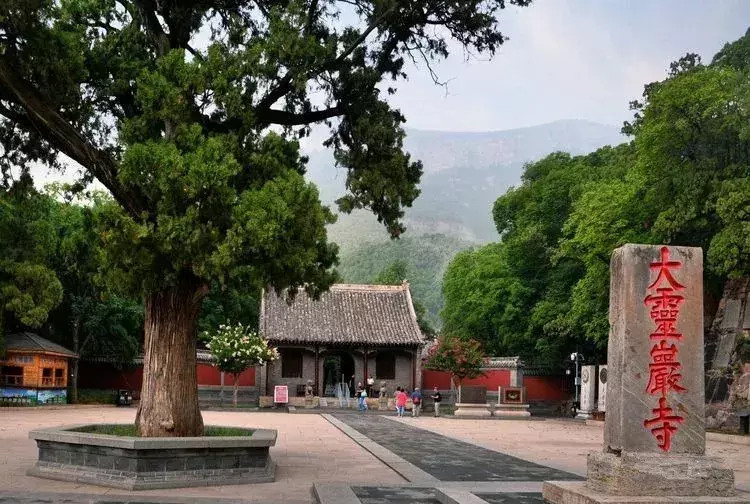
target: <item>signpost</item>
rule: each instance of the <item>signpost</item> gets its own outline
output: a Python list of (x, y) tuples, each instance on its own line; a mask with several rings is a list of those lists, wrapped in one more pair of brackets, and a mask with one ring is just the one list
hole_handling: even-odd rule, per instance
[(288, 404), (288, 387), (285, 385), (275, 385), (274, 388), (274, 403), (279, 404)]

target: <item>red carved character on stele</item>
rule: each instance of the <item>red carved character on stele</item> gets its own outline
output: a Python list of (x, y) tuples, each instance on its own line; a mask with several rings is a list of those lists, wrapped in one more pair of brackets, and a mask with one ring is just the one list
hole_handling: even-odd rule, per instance
[(650, 264), (650, 270), (657, 270), (656, 279), (648, 286), (648, 290), (655, 290), (656, 294), (648, 294), (644, 300), (644, 304), (651, 307), (650, 316), (656, 324), (656, 330), (649, 335), (650, 339), (659, 341), (650, 350), (651, 361), (649, 365), (650, 371), (646, 392), (652, 395), (659, 395), (659, 406), (652, 411), (656, 417), (644, 420), (644, 427), (648, 428), (656, 439), (658, 447), (665, 451), (670, 451), (672, 437), (678, 430), (677, 425), (684, 421), (683, 417), (672, 414), (672, 409), (667, 402), (667, 395), (670, 391), (681, 393), (687, 390), (679, 384), (682, 378), (680, 371), (682, 367), (678, 359), (678, 346), (668, 341), (680, 341), (684, 337), (676, 328), (680, 307), (685, 298), (675, 292), (686, 288), (676, 280), (673, 272), (682, 266), (682, 262), (670, 260), (668, 247), (661, 247), (661, 261)]

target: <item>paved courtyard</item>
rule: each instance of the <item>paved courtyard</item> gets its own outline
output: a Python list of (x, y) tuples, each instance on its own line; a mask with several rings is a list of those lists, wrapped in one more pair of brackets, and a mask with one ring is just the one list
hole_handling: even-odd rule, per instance
[[(433, 487), (408, 482), (398, 464), (414, 467), (412, 474), (421, 473), (435, 481), (436, 488), (446, 481), (453, 481), (454, 491), (473, 492), (489, 503), (519, 504), (540, 502), (540, 482), (546, 479), (572, 479), (585, 475), (586, 455), (601, 448), (602, 428), (571, 422), (549, 420), (545, 421), (477, 420), (426, 417), (397, 419), (378, 415), (338, 414), (329, 420), (321, 415), (260, 412), (205, 411), (204, 418), (206, 424), (278, 429), (278, 441), (271, 453), (278, 466), (275, 483), (266, 484), (133, 492), (33, 478), (24, 474), (36, 461), (36, 444), (28, 438), (28, 432), (36, 428), (85, 423), (133, 422), (135, 408), (119, 409), (112, 407), (61, 407), (49, 408), (0, 409), (0, 490), (17, 494), (47, 492), (98, 495), (130, 495), (142, 500), (154, 496), (167, 496), (171, 499), (190, 498), (212, 499), (231, 498), (247, 502), (305, 504), (313, 502), (312, 485), (321, 490), (346, 487), (359, 502), (370, 504), (418, 502), (423, 503), (441, 502)], [(750, 447), (708, 441), (708, 454), (719, 457), (736, 471), (737, 487), (750, 492)], [(5, 497), (0, 492), (0, 502), (13, 502)]]

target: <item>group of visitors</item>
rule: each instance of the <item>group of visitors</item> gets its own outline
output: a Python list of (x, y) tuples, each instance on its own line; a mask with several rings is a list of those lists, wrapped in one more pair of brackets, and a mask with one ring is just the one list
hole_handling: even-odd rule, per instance
[[(406, 390), (398, 386), (395, 394), (396, 412), (398, 417), (403, 417), (405, 406), (409, 396)], [(421, 410), (424, 398), (419, 388), (417, 388), (411, 393), (412, 407), (412, 417), (419, 417)], [(431, 397), (434, 404), (434, 411), (435, 417), (439, 417), (439, 409), (442, 398), (437, 386), (435, 386)]]
[[(398, 386), (394, 395), (396, 407), (396, 412), (398, 417), (403, 417), (404, 412), (407, 401), (410, 397), (412, 401), (412, 416), (417, 418), (420, 414), (424, 398), (419, 388), (415, 388), (413, 392), (409, 395), (406, 389)], [(368, 395), (367, 388), (363, 387), (363, 383), (359, 382), (355, 392), (355, 397), (357, 398), (359, 411), (363, 412), (368, 411), (367, 399)], [(442, 397), (436, 385), (431, 396), (434, 406), (434, 416), (438, 417)]]

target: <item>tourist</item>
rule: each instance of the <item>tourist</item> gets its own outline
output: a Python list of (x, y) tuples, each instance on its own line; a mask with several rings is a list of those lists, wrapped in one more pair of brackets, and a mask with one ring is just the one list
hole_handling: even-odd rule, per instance
[(365, 413), (368, 409), (367, 400), (368, 395), (367, 390), (366, 388), (361, 391), (359, 402), (360, 410), (361, 411), (365, 411)]
[(435, 386), (432, 393), (431, 397), (434, 402), (434, 416), (437, 417), (439, 416), (439, 410), (442, 397), (437, 386)]
[(357, 385), (355, 392), (355, 398), (357, 399), (358, 407), (359, 410), (362, 411), (362, 393), (363, 389), (362, 384), (360, 381)]
[(403, 415), (408, 396), (404, 391), (402, 387), (398, 387), (395, 397), (396, 401), (397, 415), (399, 417), (403, 417)]
[(423, 397), (420, 390), (417, 386), (414, 391), (411, 395), (413, 405), (412, 410), (412, 417), (418, 417), (420, 413), (421, 405)]

